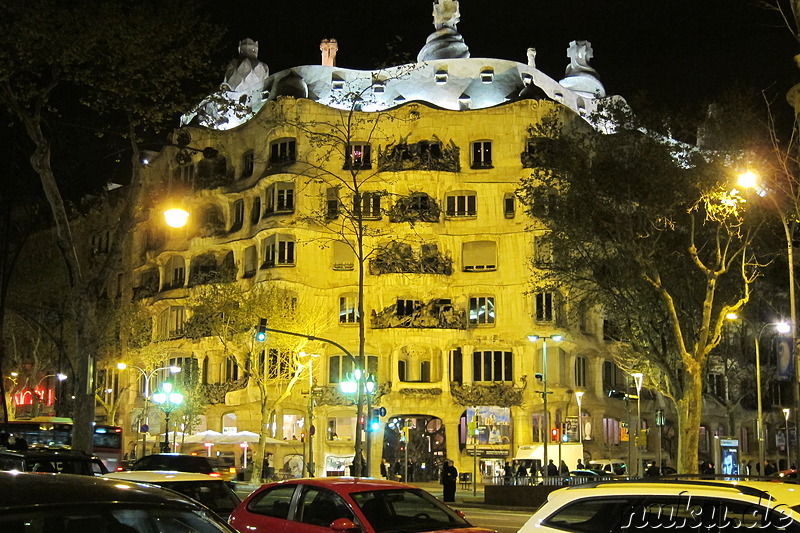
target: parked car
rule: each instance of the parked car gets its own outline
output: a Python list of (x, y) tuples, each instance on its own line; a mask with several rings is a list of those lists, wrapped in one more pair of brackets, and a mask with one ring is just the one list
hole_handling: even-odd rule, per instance
[(221, 477), (220, 473), (216, 472), (208, 458), (201, 456), (180, 454), (176, 453), (160, 453), (145, 456), (138, 460), (131, 466), (130, 470), (135, 471), (169, 471), (192, 472), (210, 475), (213, 477)]
[(212, 512), (195, 501), (169, 490), (107, 478), (72, 475), (43, 475), (28, 473), (0, 472), (0, 531), (11, 533), (57, 533), (69, 532), (114, 533), (190, 532), (199, 533), (236, 533)]
[(729, 532), (741, 530), (781, 531), (800, 532), (800, 516), (797, 509), (798, 500), (793, 485), (763, 482), (679, 479), (666, 481), (600, 481), (562, 489), (550, 493), (547, 500), (520, 529), (518, 533), (621, 531)]
[(474, 527), (463, 517), (463, 513), (455, 511), (422, 489), (397, 482), (362, 478), (329, 477), (321, 478), (296, 479), (263, 485), (244, 500), (231, 515), (229, 522), (235, 529), (249, 533), (272, 533), (278, 531), (290, 531), (294, 533), (319, 533), (321, 527), (341, 531), (359, 530), (363, 533), (384, 533), (395, 532), (412, 533), (459, 530), (474, 533), (496, 533), (491, 530)]
[(595, 471), (602, 475), (624, 475), (627, 469), (624, 461), (612, 459), (598, 459), (594, 460), (590, 460), (586, 465), (586, 469)]
[(227, 520), (231, 512), (240, 502), (239, 498), (225, 481), (202, 474), (172, 471), (124, 471), (105, 474), (106, 478), (117, 479), (131, 482), (146, 483), (170, 489), (189, 497), (201, 503), (213, 511), (222, 518)]
[(60, 473), (92, 476), (108, 473), (106, 466), (98, 457), (78, 451), (61, 449), (36, 448), (23, 451), (0, 450), (0, 470), (7, 471), (50, 473)]

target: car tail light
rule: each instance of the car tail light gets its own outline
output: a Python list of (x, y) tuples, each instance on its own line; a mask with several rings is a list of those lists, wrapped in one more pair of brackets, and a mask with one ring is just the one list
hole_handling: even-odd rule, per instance
[(213, 472), (209, 474), (209, 475), (213, 477), (221, 477), (221, 474), (217, 472)]
[(115, 470), (118, 472), (123, 471), (125, 471), (125, 468), (122, 466), (117, 466)]

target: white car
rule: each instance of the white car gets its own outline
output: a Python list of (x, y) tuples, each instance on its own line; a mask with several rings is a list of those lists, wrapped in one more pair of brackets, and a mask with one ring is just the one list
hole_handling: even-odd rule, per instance
[(558, 490), (550, 493), (547, 500), (521, 528), (518, 533), (561, 532), (613, 532), (618, 533), (648, 531), (692, 532), (729, 532), (750, 530), (800, 532), (800, 486), (786, 483), (735, 481), (682, 480), (671, 481), (602, 481)]
[(170, 471), (122, 471), (105, 474), (103, 477), (133, 482), (145, 483), (173, 490), (203, 504), (222, 518), (227, 519), (240, 500), (224, 480), (205, 474)]

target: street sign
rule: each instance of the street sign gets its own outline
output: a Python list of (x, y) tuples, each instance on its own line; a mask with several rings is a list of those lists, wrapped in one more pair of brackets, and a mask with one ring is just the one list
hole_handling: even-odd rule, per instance
[(380, 407), (379, 410), (379, 416), (384, 417), (386, 416), (387, 412), (386, 408), (384, 407)]
[(140, 433), (147, 433), (149, 430), (149, 425), (147, 424), (142, 424), (140, 427)]

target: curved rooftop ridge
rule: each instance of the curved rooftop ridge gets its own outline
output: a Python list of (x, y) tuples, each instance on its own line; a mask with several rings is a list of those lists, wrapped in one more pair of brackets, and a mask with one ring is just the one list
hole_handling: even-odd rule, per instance
[[(375, 70), (355, 70), (335, 66), (309, 65), (295, 67), (271, 74), (260, 84), (245, 92), (235, 91), (223, 86), (220, 93), (206, 99), (191, 112), (182, 117), (181, 125), (194, 124), (218, 130), (229, 130), (250, 120), (265, 103), (280, 96), (289, 96), (311, 99), (321, 104), (340, 109), (355, 109), (366, 112), (382, 111), (411, 101), (427, 102), (441, 108), (453, 110), (483, 109), (522, 98), (520, 94), (524, 89), (563, 104), (585, 118), (597, 107), (597, 99), (586, 93), (568, 88), (532, 65), (510, 60), (490, 58), (451, 58), (434, 60)], [(238, 102), (241, 107), (237, 112), (220, 103), (220, 97), (229, 103)], [(530, 91), (531, 85), (538, 87), (542, 91)]]

